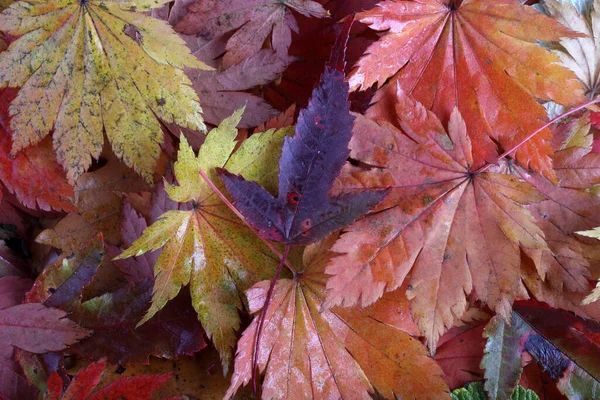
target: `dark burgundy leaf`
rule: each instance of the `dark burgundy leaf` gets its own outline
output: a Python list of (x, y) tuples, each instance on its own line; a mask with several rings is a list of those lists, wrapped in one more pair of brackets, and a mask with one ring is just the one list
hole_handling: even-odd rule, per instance
[(375, 190), (329, 197), (328, 193), (349, 155), (348, 144), (351, 138), (354, 117), (349, 114), (348, 87), (344, 80), (344, 73), (337, 69), (343, 67), (340, 52), (333, 50), (332, 65), (327, 67), (320, 84), (314, 91), (307, 109), (301, 111), (293, 138), (286, 137), (279, 163), (279, 195), (277, 199), (257, 183), (247, 181), (224, 170), (219, 171), (224, 182), (236, 205), (255, 229), (266, 239), (297, 245), (309, 244), (324, 237), (329, 233), (347, 225), (370, 210), (386, 196), (388, 190)]
[(0, 277), (0, 310), (3, 309), (14, 306), (23, 302), (24, 296), (31, 287), (33, 281), (15, 276)]
[(206, 346), (203, 337), (204, 333), (193, 308), (187, 292), (181, 294), (169, 303), (147, 323), (136, 329), (138, 323), (144, 315), (150, 304), (153, 282), (150, 278), (139, 283), (128, 285), (118, 291), (95, 298), (81, 304), (71, 313), (70, 318), (83, 326), (94, 331), (91, 336), (72, 347), (71, 351), (83, 356), (94, 359), (105, 356), (111, 364), (147, 363), (149, 355), (172, 359), (184, 354), (190, 354), (198, 351)]

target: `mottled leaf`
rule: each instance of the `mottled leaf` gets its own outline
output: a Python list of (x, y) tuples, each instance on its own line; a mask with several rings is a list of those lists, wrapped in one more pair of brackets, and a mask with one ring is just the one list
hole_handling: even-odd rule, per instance
[[(390, 0), (380, 2), (374, 9), (357, 14), (357, 19), (378, 31), (385, 31), (381, 39), (369, 47), (349, 78), (351, 87), (365, 89), (375, 84), (382, 85), (391, 77), (392, 81), (377, 97), (385, 108), (391, 101), (396, 84), (439, 116), (441, 120), (447, 121), (456, 107), (463, 116), (473, 143), (473, 166), (480, 167), (486, 161), (492, 161), (497, 153), (497, 141), (504, 151), (517, 144), (547, 121), (547, 113), (537, 100), (551, 100), (564, 105), (573, 105), (584, 100), (582, 87), (572, 72), (558, 64), (559, 57), (544, 47), (538, 45), (538, 41), (557, 42), (563, 37), (576, 37), (574, 33), (554, 20), (515, 0), (490, 1), (486, 0), (444, 1), (431, 0), (419, 1)], [(550, 131), (546, 129), (517, 150), (516, 158), (521, 164), (553, 177), (551, 162)]]
[(276, 168), (274, 163), (287, 130), (271, 131), (256, 135), (243, 142), (240, 148), (232, 155), (237, 134), (236, 126), (240, 121), (243, 109), (239, 109), (232, 117), (224, 120), (220, 126), (210, 132), (197, 157), (183, 136), (174, 169), (179, 186), (166, 185), (166, 191), (172, 200), (182, 203), (191, 202), (193, 208), (189, 211), (177, 210), (167, 211), (156, 222), (146, 229), (141, 237), (118, 258), (138, 256), (148, 251), (163, 248), (154, 268), (155, 280), (152, 305), (139, 324), (147, 322), (173, 298), (178, 294), (182, 287), (189, 284), (192, 297), (192, 303), (207, 334), (221, 354), (223, 365), (226, 371), (236, 340), (235, 332), (240, 328), (239, 310), (243, 308), (240, 293), (259, 280), (271, 276), (275, 268), (274, 256), (262, 241), (224, 204), (198, 174), (200, 168), (216, 180), (215, 168), (224, 166), (251, 179), (270, 181)]
[[(448, 399), (447, 387), (441, 377), (441, 370), (426, 354), (426, 350), (418, 340), (380, 320), (377, 305), (364, 309), (335, 309), (322, 311), (326, 282), (325, 266), (333, 254), (328, 251), (336, 237), (332, 236), (321, 243), (308, 247), (304, 254), (304, 268), (292, 279), (282, 279), (277, 281), (271, 303), (267, 311), (258, 360), (259, 370), (265, 374), (262, 389), (262, 399), (323, 398), (339, 398), (370, 399), (375, 390), (385, 398)], [(232, 384), (225, 398), (231, 398), (240, 387), (247, 384), (252, 377), (254, 343), (259, 317), (244, 331), (238, 345)], [(265, 281), (257, 284), (247, 292), (251, 312), (258, 313), (263, 308), (269, 283)]]
[(471, 143), (463, 120), (457, 109), (451, 116), (447, 133), (436, 116), (399, 90), (396, 101), (396, 117), (402, 128), (401, 132), (388, 123), (380, 125), (363, 117), (358, 117), (352, 142), (352, 157), (376, 168), (366, 170), (348, 166), (338, 181), (338, 190), (346, 191), (370, 188), (391, 187), (390, 195), (372, 214), (353, 224), (334, 246), (334, 251), (345, 254), (333, 259), (326, 272), (333, 275), (328, 281), (328, 305), (371, 304), (387, 291), (395, 290), (408, 278), (407, 296), (412, 300), (412, 313), (433, 352), (439, 337), (461, 317), (466, 308), (466, 295), (473, 293), (474, 297), (485, 302), (505, 319), (510, 318), (511, 305), (520, 288), (521, 276), (520, 269), (522, 252), (534, 258), (539, 276), (544, 277), (549, 253), (543, 234), (532, 214), (524, 206), (542, 201), (544, 197), (530, 184), (511, 175), (488, 171), (479, 173), (474, 168)]
[[(36, 0), (15, 2), (0, 14), (0, 29), (18, 37), (0, 57), (0, 86), (21, 87), (19, 94), (11, 104), (13, 139), (12, 154), (39, 142), (53, 130), (53, 146), (59, 162), (66, 169), (68, 178), (72, 183), (89, 168), (93, 158), (99, 157), (103, 147), (105, 131), (116, 156), (151, 182), (159, 154), (163, 135), (157, 118), (186, 127), (204, 129), (198, 98), (182, 70), (183, 66), (206, 67), (191, 55), (183, 42), (166, 23), (134, 12), (147, 10), (162, 5), (166, 1), (131, 0), (127, 1), (105, 0)], [(143, 37), (139, 43), (127, 35), (126, 30), (129, 26)]]

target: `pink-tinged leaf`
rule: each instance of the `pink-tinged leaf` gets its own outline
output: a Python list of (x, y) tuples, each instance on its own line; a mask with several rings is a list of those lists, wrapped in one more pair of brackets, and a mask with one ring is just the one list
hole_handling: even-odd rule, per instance
[(130, 364), (149, 363), (149, 356), (173, 359), (185, 354), (192, 354), (205, 348), (204, 333), (187, 293), (182, 293), (171, 301), (148, 322), (136, 329), (136, 325), (146, 312), (150, 304), (153, 282), (150, 278), (136, 284), (130, 284), (120, 290), (87, 301), (73, 308), (70, 317), (84, 328), (93, 330), (93, 335), (70, 347), (70, 351), (85, 357), (94, 359), (105, 356), (111, 364)]
[(15, 193), (19, 201), (27, 207), (32, 208), (38, 207), (43, 210), (76, 211), (72, 202), (74, 197), (73, 187), (68, 183), (63, 169), (56, 161), (52, 147), (52, 140), (48, 138), (35, 146), (22, 151), (14, 157), (10, 155), (12, 144), (8, 109), (11, 102), (16, 96), (18, 91), (14, 89), (0, 89), (0, 180), (11, 193)]
[[(263, 342), (258, 355), (259, 371), (265, 374), (261, 399), (289, 399), (304, 398), (327, 399), (370, 399), (376, 391), (384, 398), (427, 399), (448, 399), (448, 393), (439, 368), (427, 355), (424, 346), (405, 332), (396, 328), (386, 303), (399, 311), (406, 313), (408, 304), (400, 299), (403, 293), (392, 294), (381, 303), (364, 308), (322, 310), (326, 277), (324, 269), (331, 256), (330, 247), (336, 238), (332, 235), (320, 243), (307, 247), (304, 253), (304, 268), (292, 280), (282, 279), (277, 282), (270, 307), (265, 311), (264, 307), (269, 282), (260, 282), (247, 292), (250, 311), (266, 313)], [(242, 385), (247, 385), (252, 378), (254, 342), (259, 320), (258, 315), (243, 334), (238, 344), (234, 372), (230, 388), (225, 397), (230, 400)]]
[(45, 268), (43, 272), (39, 275), (30, 291), (27, 295), (27, 302), (40, 302), (49, 307), (60, 307), (81, 299), (83, 289), (91, 282), (95, 275), (102, 260), (103, 254), (103, 238), (100, 233), (91, 244), (73, 254), (60, 257), (53, 263)]
[(149, 399), (153, 396), (154, 392), (161, 388), (172, 376), (172, 373), (159, 375), (139, 375), (132, 377), (122, 378), (112, 382), (91, 395), (87, 400), (124, 400), (129, 399), (134, 400), (144, 400)]
[[(215, 71), (209, 71), (193, 70), (188, 73), (194, 88), (201, 98), (204, 118), (208, 122), (214, 125), (218, 125), (225, 119), (242, 106), (246, 107), (239, 128), (250, 128), (258, 125), (277, 114), (277, 111), (260, 97), (246, 92), (254, 87), (266, 84), (278, 78), (288, 65), (271, 50), (264, 49), (240, 63), (225, 69), (219, 69)], [(203, 60), (216, 55), (200, 53), (196, 55)]]
[(291, 11), (293, 10), (305, 16), (324, 17), (328, 15), (325, 9), (315, 1), (307, 0), (297, 0), (282, 2), (278, 0), (206, 0), (191, 4), (188, 8), (189, 13), (175, 26), (176, 31), (189, 35), (196, 34), (208, 38), (212, 38), (224, 35), (235, 30), (234, 34), (228, 39), (224, 61), (226, 67), (237, 64), (259, 52), (267, 38), (271, 36), (272, 47), (283, 58), (287, 56), (287, 52), (291, 42), (291, 31), (297, 32), (298, 28), (297, 23)]
[(61, 310), (53, 308), (48, 308), (38, 303), (31, 303), (14, 306), (0, 311), (0, 342), (14, 346), (35, 353), (42, 353), (62, 350), (92, 333), (66, 318), (67, 313)]
[(519, 293), (521, 280), (520, 267), (523, 252), (535, 259), (539, 275), (543, 278), (548, 263), (542, 256), (550, 256), (542, 230), (537, 226), (535, 217), (525, 206), (546, 200), (534, 186), (510, 174), (474, 171), (472, 147), (462, 115), (455, 109), (446, 130), (435, 114), (398, 89), (395, 99), (395, 118), (402, 127), (401, 131), (386, 123), (380, 124), (358, 115), (351, 144), (353, 158), (373, 167), (369, 169), (347, 166), (336, 183), (337, 190), (347, 191), (386, 187), (391, 188), (390, 194), (374, 212), (347, 228), (334, 247), (339, 254), (326, 269), (329, 275), (327, 305), (370, 305), (385, 292), (395, 290), (408, 280), (412, 313), (433, 352), (440, 336), (461, 317), (467, 307), (467, 295), (472, 293), (505, 318), (510, 318), (511, 304)]
[(306, 110), (301, 111), (293, 139), (286, 136), (279, 164), (279, 195), (277, 199), (257, 183), (247, 181), (220, 169), (221, 176), (237, 207), (261, 236), (269, 240), (300, 245), (311, 243), (324, 237), (328, 234), (347, 225), (366, 213), (385, 197), (387, 190), (371, 190), (329, 197), (328, 193), (350, 152), (347, 146), (351, 138), (354, 117), (349, 114), (348, 89), (343, 73), (328, 67), (323, 76), (321, 84), (316, 88)]
[(22, 303), (28, 290), (31, 288), (32, 282), (31, 280), (22, 278), (15, 276), (0, 277), (0, 310), (8, 308)]

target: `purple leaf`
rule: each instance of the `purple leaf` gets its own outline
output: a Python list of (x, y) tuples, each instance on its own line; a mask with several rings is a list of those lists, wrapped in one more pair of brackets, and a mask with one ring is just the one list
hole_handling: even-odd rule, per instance
[[(228, 191), (234, 199), (235, 204), (253, 227), (266, 239), (297, 245), (305, 245), (321, 239), (328, 234), (349, 224), (367, 212), (384, 198), (388, 190), (367, 191), (330, 197), (328, 193), (349, 155), (348, 144), (351, 138), (354, 117), (349, 114), (348, 87), (341, 71), (327, 67), (320, 84), (314, 91), (307, 109), (301, 111), (293, 138), (286, 137), (279, 165), (279, 195), (277, 199), (256, 183), (247, 181), (224, 170), (219, 171)], [(339, 65), (339, 60), (334, 58)]]

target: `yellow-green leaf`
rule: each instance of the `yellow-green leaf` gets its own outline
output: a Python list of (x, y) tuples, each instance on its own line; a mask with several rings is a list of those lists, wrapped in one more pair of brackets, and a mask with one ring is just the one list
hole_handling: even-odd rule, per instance
[(59, 161), (66, 170), (69, 180), (74, 181), (90, 166), (92, 159), (99, 156), (104, 143), (103, 134), (104, 130), (117, 156), (151, 182), (163, 135), (156, 116), (168, 122), (199, 130), (205, 129), (197, 96), (183, 71), (183, 67), (208, 68), (191, 55), (183, 40), (176, 35), (168, 24), (133, 11), (143, 11), (165, 4), (167, 0), (29, 0), (13, 3), (0, 14), (0, 30), (19, 37), (0, 57), (0, 86), (22, 87), (18, 96), (11, 104), (13, 139), (13, 154), (41, 140), (53, 130), (53, 145)]
[(152, 305), (140, 324), (146, 322), (170, 300), (178, 294), (182, 287), (189, 284), (193, 303), (204, 328), (220, 353), (224, 368), (227, 370), (236, 341), (236, 332), (240, 327), (239, 310), (243, 308), (243, 292), (260, 280), (272, 278), (278, 259), (267, 247), (221, 200), (202, 179), (197, 171), (201, 168), (213, 178), (216, 184), (221, 185), (215, 171), (216, 167), (225, 167), (234, 173), (242, 174), (248, 179), (272, 186), (277, 173), (277, 164), (284, 138), (292, 129), (284, 129), (256, 134), (242, 143), (241, 147), (232, 155), (237, 133), (236, 127), (242, 117), (242, 108), (216, 128), (211, 130), (197, 157), (182, 135), (177, 161), (174, 167), (178, 186), (166, 186), (167, 193), (175, 201), (192, 203), (193, 207), (191, 211), (169, 211), (144, 231), (141, 237), (128, 249), (118, 259), (139, 255), (152, 250), (163, 248), (155, 266), (155, 281)]

